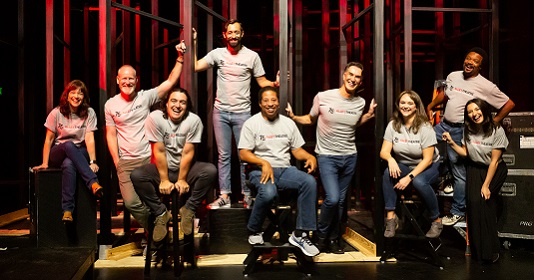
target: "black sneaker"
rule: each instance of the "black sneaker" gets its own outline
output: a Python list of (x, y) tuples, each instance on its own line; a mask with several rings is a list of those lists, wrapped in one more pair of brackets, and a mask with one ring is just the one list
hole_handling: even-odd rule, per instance
[(340, 242), (337, 240), (331, 240), (329, 248), (330, 253), (337, 254), (344, 254), (343, 248), (340, 246)]

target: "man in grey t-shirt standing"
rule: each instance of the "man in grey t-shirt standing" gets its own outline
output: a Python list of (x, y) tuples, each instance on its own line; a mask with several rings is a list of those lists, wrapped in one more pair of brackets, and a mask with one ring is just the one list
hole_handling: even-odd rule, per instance
[(294, 115), (290, 106), (286, 109), (289, 117), (299, 124), (308, 125), (317, 123), (316, 135), (317, 141), (315, 149), (319, 166), (320, 175), (325, 194), (325, 198), (321, 206), (317, 232), (319, 249), (324, 252), (343, 253), (340, 243), (340, 233), (341, 221), (345, 213), (346, 195), (356, 168), (357, 156), (356, 137), (355, 133), (357, 127), (374, 117), (374, 110), (377, 104), (372, 100), (368, 112), (364, 115), (365, 100), (358, 94), (363, 78), (363, 65), (358, 62), (350, 62), (345, 67), (343, 73), (343, 85), (339, 88), (319, 92), (315, 97), (309, 114), (301, 116)]
[[(463, 71), (456, 71), (449, 74), (447, 78), (445, 87), (439, 89), (438, 94), (427, 107), (427, 115), (432, 118), (432, 109), (448, 100), (445, 109), (443, 120), (434, 127), (437, 139), (441, 140), (444, 132), (449, 132), (454, 142), (461, 146), (463, 132), (464, 108), (467, 101), (475, 98), (479, 98), (486, 101), (498, 111), (493, 120), (499, 123), (512, 110), (515, 104), (507, 95), (500, 91), (498, 87), (490, 81), (483, 77), (480, 73), (482, 66), (488, 64), (488, 57), (486, 53), (483, 49), (477, 47), (470, 49), (464, 60)], [(454, 181), (454, 188), (453, 201), (450, 215), (443, 218), (443, 225), (453, 225), (460, 221), (465, 221), (465, 210), (466, 168), (462, 159), (453, 149), (447, 146), (447, 152)]]
[[(223, 35), (227, 47), (214, 49), (201, 59), (197, 61), (196, 50), (196, 33), (194, 29), (194, 47), (195, 71), (199, 72), (217, 66), (217, 90), (213, 114), (213, 127), (218, 149), (218, 162), (220, 197), (208, 206), (212, 209), (231, 207), (231, 201), (229, 196), (232, 192), (231, 183), (232, 133), (237, 145), (243, 124), (250, 116), (251, 107), (250, 88), (251, 80), (253, 76), (260, 87), (272, 86), (279, 87), (278, 77), (274, 82), (266, 79), (265, 72), (259, 54), (242, 45), (241, 41), (244, 35), (242, 24), (238, 20), (232, 19), (226, 23)], [(244, 203), (249, 207), (251, 202), (250, 193), (245, 184), (243, 166), (240, 170), (242, 191), (244, 195)]]

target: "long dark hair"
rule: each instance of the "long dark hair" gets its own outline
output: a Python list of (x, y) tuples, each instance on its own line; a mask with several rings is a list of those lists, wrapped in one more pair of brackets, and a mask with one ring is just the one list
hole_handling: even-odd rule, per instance
[(71, 111), (70, 106), (68, 100), (68, 96), (71, 91), (79, 89), (83, 94), (83, 100), (76, 113), (82, 120), (88, 116), (88, 109), (90, 106), (90, 101), (87, 87), (85, 85), (81, 80), (72, 80), (65, 88), (60, 98), (59, 109), (61, 114), (67, 118), (69, 118)]
[(189, 112), (193, 112), (194, 109), (193, 106), (190, 95), (188, 94), (187, 90), (184, 89), (179, 87), (175, 87), (166, 94), (164, 100), (160, 101), (160, 104), (159, 109), (163, 111), (164, 117), (166, 120), (168, 117), (167, 111), (166, 107), (172, 93), (177, 92), (185, 94), (187, 98), (186, 111), (183, 118), (184, 119), (188, 116)]
[[(484, 137), (488, 137), (492, 135), (492, 134), (499, 125), (494, 122), (492, 114), (492, 107), (485, 101), (479, 98), (475, 98), (467, 102), (464, 108), (464, 121), (465, 125), (464, 132), (464, 136), (467, 141), (469, 141), (469, 137), (470, 135), (479, 133), (482, 130), (484, 134)], [(480, 109), (482, 113), (483, 118), (483, 122), (480, 124), (475, 124), (472, 119), (468, 115), (467, 107), (471, 104), (476, 104)]]
[(400, 129), (404, 122), (402, 115), (400, 113), (399, 103), (401, 98), (405, 95), (409, 95), (409, 96), (414, 102), (416, 107), (416, 111), (414, 119), (412, 124), (411, 129), (416, 135), (421, 126), (426, 123), (429, 123), (429, 120), (424, 109), (424, 105), (419, 95), (415, 91), (411, 90), (405, 90), (399, 94), (395, 103), (396, 110), (394, 110), (391, 120), (393, 121), (393, 127), (395, 131), (400, 133)]

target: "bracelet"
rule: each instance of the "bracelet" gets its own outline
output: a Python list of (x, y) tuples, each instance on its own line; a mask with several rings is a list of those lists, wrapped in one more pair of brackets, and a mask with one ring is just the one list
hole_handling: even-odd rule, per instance
[(182, 64), (183, 64), (184, 60), (183, 57), (180, 61), (180, 59), (176, 59), (176, 61)]

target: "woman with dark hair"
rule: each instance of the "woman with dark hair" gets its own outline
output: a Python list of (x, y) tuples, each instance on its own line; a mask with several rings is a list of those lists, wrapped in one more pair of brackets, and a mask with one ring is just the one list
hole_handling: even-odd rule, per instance
[(478, 98), (466, 102), (464, 113), (465, 128), (461, 146), (455, 143), (448, 132), (443, 133), (443, 137), (459, 155), (468, 158), (467, 167), (467, 220), (469, 231), (469, 238), (472, 251), (472, 256), (481, 261), (488, 262), (496, 262), (499, 257), (499, 242), (497, 230), (497, 212), (498, 193), (505, 181), (508, 171), (506, 164), (501, 158), (509, 143), (504, 130), (499, 124), (493, 121), (490, 104)]
[(433, 221), (429, 230), (425, 236), (429, 238), (438, 238), (443, 228), (437, 198), (431, 184), (437, 182), (439, 175), (439, 154), (436, 148), (437, 141), (433, 129), (425, 112), (425, 108), (418, 94), (413, 91), (407, 90), (399, 94), (396, 103), (396, 109), (393, 113), (392, 119), (385, 130), (383, 143), (379, 156), (389, 164), (383, 175), (383, 187), (386, 215), (384, 236), (388, 238), (393, 237), (398, 226), (398, 218), (395, 214), (397, 195), (397, 190), (403, 190), (411, 183), (421, 196), (430, 213), (430, 217)]
[(60, 98), (60, 104), (50, 112), (44, 125), (47, 129), (43, 150), (43, 160), (42, 164), (33, 168), (33, 170), (47, 169), (49, 167), (62, 167), (62, 196), (63, 222), (73, 222), (73, 212), (75, 207), (74, 196), (76, 188), (76, 177), (79, 173), (85, 184), (96, 196), (101, 197), (104, 189), (99, 185), (96, 173), (99, 168), (96, 162), (94, 132), (97, 128), (97, 121), (95, 112), (89, 105), (89, 98), (88, 91), (84, 83), (79, 80), (72, 80), (65, 88)]

